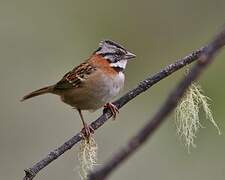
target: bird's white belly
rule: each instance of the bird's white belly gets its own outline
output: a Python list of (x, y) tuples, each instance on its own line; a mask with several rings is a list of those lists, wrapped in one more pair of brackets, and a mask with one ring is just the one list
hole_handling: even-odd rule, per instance
[(95, 110), (101, 107), (108, 102), (120, 92), (123, 87), (125, 78), (123, 73), (119, 72), (115, 77), (109, 77), (102, 75), (102, 77), (97, 79), (96, 81), (88, 81), (84, 83), (83, 87), (69, 90), (70, 91), (72, 91), (70, 93), (66, 93), (62, 96), (61, 97), (64, 102), (78, 109), (85, 110)]

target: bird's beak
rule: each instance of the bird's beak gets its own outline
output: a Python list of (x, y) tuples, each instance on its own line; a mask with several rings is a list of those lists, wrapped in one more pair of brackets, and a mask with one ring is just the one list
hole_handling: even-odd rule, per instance
[(136, 55), (132, 53), (127, 51), (126, 55), (125, 56), (126, 59), (131, 59), (136, 57)]

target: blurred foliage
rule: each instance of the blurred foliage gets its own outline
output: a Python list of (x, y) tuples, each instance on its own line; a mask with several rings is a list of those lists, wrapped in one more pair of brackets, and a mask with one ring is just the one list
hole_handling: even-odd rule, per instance
[[(0, 115), (0, 179), (9, 180), (23, 178), (23, 169), (30, 166), (49, 152), (81, 129), (81, 123), (77, 112), (68, 106), (60, 102), (56, 96), (44, 96), (22, 103), (18, 100), (26, 93), (42, 86), (56, 82), (68, 71), (88, 57), (102, 39), (107, 38), (117, 41), (136, 54), (137, 58), (129, 64), (126, 73), (126, 84), (125, 91), (135, 86), (139, 81), (177, 59), (208, 42), (224, 23), (225, 11), (225, 0), (188, 0), (173, 0), (169, 1), (155, 0), (130, 1), (126, 0), (103, 1), (49, 0), (0, 0), (0, 60), (1, 104)], [(225, 146), (224, 135), (218, 136), (213, 127), (206, 121), (201, 123), (206, 127), (200, 132), (196, 143), (198, 147), (189, 155), (179, 141), (176, 135), (174, 121), (167, 121), (146, 145), (112, 175), (110, 179), (120, 180), (127, 179), (133, 180), (140, 179), (163, 179), (174, 180), (225, 179)], [(118, 117), (117, 121), (109, 122), (95, 134), (99, 149), (99, 158), (98, 163), (102, 163), (137, 131), (148, 120), (164, 101), (170, 91), (183, 74), (178, 72), (159, 83), (149, 91), (138, 97), (123, 108)], [(213, 99), (211, 107), (215, 118), (223, 134), (225, 125), (225, 113), (224, 109), (225, 99), (223, 95), (225, 88), (223, 77), (225, 76), (224, 65), (225, 50), (220, 53), (213, 65), (201, 77), (200, 82), (206, 94)], [(79, 179), (79, 173), (72, 170), (79, 165), (74, 153), (78, 152), (77, 146), (41, 172), (36, 178), (37, 180), (70, 179)], [(85, 117), (89, 122), (97, 117), (101, 112), (101, 110), (94, 113), (85, 113)]]

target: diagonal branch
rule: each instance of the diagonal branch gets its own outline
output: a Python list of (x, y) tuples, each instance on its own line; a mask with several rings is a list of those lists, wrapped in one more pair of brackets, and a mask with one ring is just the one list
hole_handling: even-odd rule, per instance
[(165, 102), (159, 110), (137, 134), (122, 148), (108, 161), (103, 166), (103, 167), (96, 171), (90, 174), (89, 180), (103, 180), (125, 160), (128, 158), (153, 134), (166, 119), (166, 118), (174, 109), (177, 105), (179, 101), (193, 81), (195, 81), (212, 61), (215, 55), (225, 44), (225, 28), (221, 33), (217, 35), (213, 41), (206, 46), (203, 50), (197, 64), (195, 65), (187, 75), (177, 86), (171, 93), (168, 97)]
[[(183, 58), (178, 60), (174, 63), (169, 65), (154, 75), (147, 78), (139, 83), (136, 88), (135, 88), (127, 93), (116, 101), (114, 103), (118, 108), (122, 107), (131, 100), (151, 87), (155, 84), (173, 73), (178, 70), (191, 63), (199, 58), (203, 51), (203, 48), (200, 48), (200, 49), (193, 52)], [(48, 165), (64, 153), (70, 149), (77, 143), (82, 140), (82, 133), (80, 132), (67, 141), (62, 145), (56, 149), (52, 151), (44, 158), (35, 164), (30, 168), (25, 170), (25, 174), (24, 180), (31, 180), (35, 177), (37, 173)], [(96, 120), (91, 123), (91, 127), (95, 130), (102, 126), (112, 115), (110, 111), (106, 111)]]

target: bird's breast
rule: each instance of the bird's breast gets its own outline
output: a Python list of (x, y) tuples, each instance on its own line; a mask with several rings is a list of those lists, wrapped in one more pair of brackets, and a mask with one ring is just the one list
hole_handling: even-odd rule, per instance
[[(94, 99), (96, 98), (97, 100), (95, 101), (101, 101), (105, 103), (109, 102), (114, 97), (120, 92), (124, 85), (124, 82), (125, 78), (123, 73), (121, 72), (120, 72), (115, 75), (109, 76), (110, 75), (105, 75), (105, 73), (100, 73), (99, 77), (94, 78), (90, 80), (90, 84), (91, 85), (87, 88), (92, 90), (89, 92), (93, 95)], [(87, 87), (89, 84), (89, 83), (87, 83)]]
[(121, 72), (110, 76), (105, 74), (104, 72), (100, 70), (96, 72), (86, 80), (80, 88), (75, 88), (70, 90), (61, 97), (63, 101), (78, 109), (85, 110), (95, 110), (102, 107), (105, 104), (110, 101), (120, 92), (124, 85), (125, 75)]

